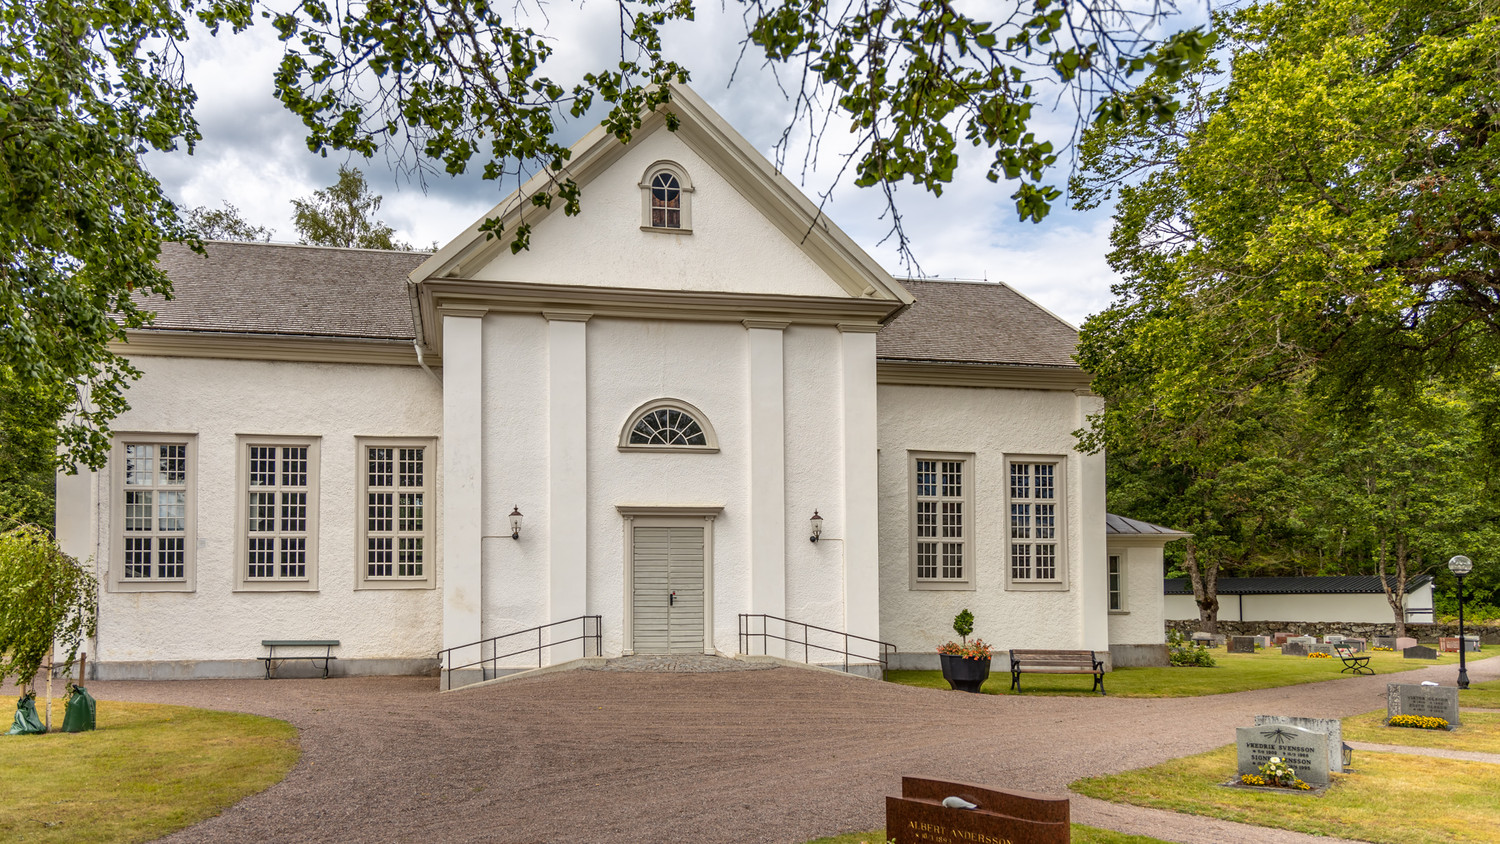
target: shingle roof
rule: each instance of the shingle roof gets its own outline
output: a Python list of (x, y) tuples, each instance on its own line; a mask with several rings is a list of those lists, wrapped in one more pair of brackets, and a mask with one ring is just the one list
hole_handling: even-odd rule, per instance
[(1178, 538), (1190, 537), (1192, 534), (1166, 527), (1106, 512), (1106, 533), (1110, 535), (1131, 536), (1156, 536)]
[(427, 253), (368, 250), (215, 241), (205, 243), (207, 256), (200, 256), (181, 243), (163, 243), (159, 263), (174, 283), (173, 301), (150, 300), (145, 305), (158, 314), (153, 328), (166, 330), (328, 336), (375, 339), (412, 340), (415, 334), (406, 286), (407, 274), (428, 257)]
[[(1216, 587), (1217, 594), (1380, 594), (1384, 591), (1378, 575), (1362, 576), (1217, 578)], [(1165, 579), (1165, 595), (1192, 594), (1191, 582), (1185, 578)], [(1431, 575), (1421, 575), (1408, 581), (1407, 592), (1412, 592), (1432, 581)]]
[(1072, 356), (1077, 342), (1077, 330), (1003, 283), (900, 280), (917, 300), (877, 335), (877, 354), (881, 359), (1015, 364), (1033, 366), (1079, 368)]
[[(428, 257), (427, 253), (313, 247), (278, 244), (206, 241), (207, 257), (195, 254), (181, 243), (163, 243), (160, 264), (174, 283), (174, 300), (146, 303), (158, 315), (153, 328), (165, 330), (412, 340), (415, 334), (406, 286), (408, 274)], [(902, 281), (918, 300), (877, 334), (877, 355), (883, 359), (1078, 368), (1071, 358), (1077, 337), (1076, 330), (1002, 283)]]

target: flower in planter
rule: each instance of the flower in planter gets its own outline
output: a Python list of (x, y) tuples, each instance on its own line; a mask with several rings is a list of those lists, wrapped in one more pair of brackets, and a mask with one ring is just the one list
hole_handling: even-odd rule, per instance
[(1243, 775), (1240, 780), (1248, 785), (1267, 786), (1305, 790), (1309, 790), (1313, 787), (1298, 778), (1295, 774), (1295, 770), (1279, 757), (1272, 757), (1265, 763), (1259, 766), (1260, 776)]
[(1391, 718), (1387, 726), (1424, 729), (1449, 729), (1450, 725), (1445, 719), (1438, 717), (1407, 715), (1399, 715)]
[(940, 646), (937, 650), (938, 654), (961, 657), (965, 659), (982, 660), (988, 660), (992, 658), (992, 647), (977, 637), (972, 643), (968, 642), (961, 643), (950, 641)]

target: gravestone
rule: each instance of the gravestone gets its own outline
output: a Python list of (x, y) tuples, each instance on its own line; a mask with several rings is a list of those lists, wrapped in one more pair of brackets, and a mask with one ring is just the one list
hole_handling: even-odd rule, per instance
[(1459, 642), (1458, 637), (1439, 637), (1439, 650), (1444, 653), (1457, 653), (1459, 649)]
[(1326, 719), (1283, 716), (1257, 715), (1255, 719), (1255, 726), (1274, 725), (1288, 725), (1324, 734), (1328, 736), (1328, 763), (1330, 772), (1343, 773), (1341, 721), (1337, 719)]
[(1330, 655), (1334, 655), (1336, 645), (1330, 644), (1317, 643), (1308, 645), (1307, 648), (1309, 653), (1321, 653)]
[[(886, 838), (900, 844), (963, 844), (967, 842), (1010, 842), (1017, 844), (1066, 844), (1071, 840), (1069, 799), (1023, 792), (1005, 791), (964, 784), (909, 777), (902, 777), (902, 797), (886, 797)], [(949, 808), (942, 801), (950, 795), (978, 805), (973, 809)]]
[(1288, 638), (1288, 642), (1297, 642), (1306, 645), (1318, 644), (1316, 637), (1308, 636), (1296, 636)]
[(1396, 647), (1396, 639), (1393, 637), (1374, 637), (1373, 642), (1373, 647), (1380, 647), (1389, 648), (1394, 650)]
[(1480, 636), (1469, 634), (1464, 636), (1464, 650), (1468, 652), (1477, 652), (1481, 650)]
[(1366, 640), (1360, 638), (1350, 637), (1344, 639), (1342, 645), (1354, 653), (1360, 653), (1366, 650)]
[(1267, 649), (1272, 647), (1271, 636), (1261, 635), (1253, 637), (1260, 648)]
[(1413, 647), (1419, 644), (1417, 639), (1409, 637), (1400, 637), (1395, 639), (1395, 643), (1394, 648), (1399, 651), (1403, 651), (1408, 648)]
[(1330, 634), (1323, 637), (1323, 643), (1328, 644), (1340, 644), (1344, 642), (1345, 637), (1338, 634)]
[(1256, 647), (1256, 638), (1251, 636), (1234, 636), (1229, 639), (1228, 653), (1246, 653), (1251, 654), (1255, 653)]
[(1389, 683), (1388, 688), (1388, 712), (1386, 722), (1398, 715), (1410, 715), (1442, 718), (1454, 727), (1460, 725), (1457, 686), (1430, 686), (1411, 684)]
[(1237, 769), (1240, 775), (1259, 775), (1259, 766), (1275, 756), (1293, 768), (1298, 777), (1312, 786), (1327, 786), (1330, 781), (1329, 762), (1330, 744), (1329, 735), (1291, 725), (1268, 724), (1254, 727), (1241, 727), (1236, 729)]
[(1204, 632), (1197, 632), (1192, 634), (1191, 639), (1194, 644), (1209, 647), (1214, 647), (1214, 635)]
[(1439, 657), (1437, 651), (1430, 647), (1419, 645), (1414, 645), (1404, 649), (1402, 652), (1405, 659), (1422, 659), (1435, 660)]
[(1279, 646), (1284, 644), (1294, 635), (1289, 632), (1278, 632), (1273, 635), (1272, 639), (1274, 645)]
[(1304, 657), (1308, 655), (1307, 645), (1301, 642), (1290, 640), (1281, 646), (1281, 651), (1282, 655), (1297, 656)]

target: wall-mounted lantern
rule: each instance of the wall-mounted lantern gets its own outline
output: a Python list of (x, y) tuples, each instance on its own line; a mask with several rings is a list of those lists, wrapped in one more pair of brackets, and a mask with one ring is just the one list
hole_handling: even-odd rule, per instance
[(511, 537), (514, 541), (519, 539), (523, 518), (523, 514), (519, 511), (518, 506), (515, 506), (509, 516), (509, 520), (512, 533)]
[(823, 520), (816, 509), (810, 520), (810, 531), (811, 529), (810, 541), (814, 543), (818, 542), (822, 531), (823, 524)]

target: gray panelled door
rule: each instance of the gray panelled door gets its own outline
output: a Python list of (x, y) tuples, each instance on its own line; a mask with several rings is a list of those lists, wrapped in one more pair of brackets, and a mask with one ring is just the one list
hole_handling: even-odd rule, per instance
[(704, 648), (704, 529), (700, 527), (659, 526), (638, 526), (633, 530), (634, 558), (633, 630), (634, 650), (638, 654), (702, 653)]

